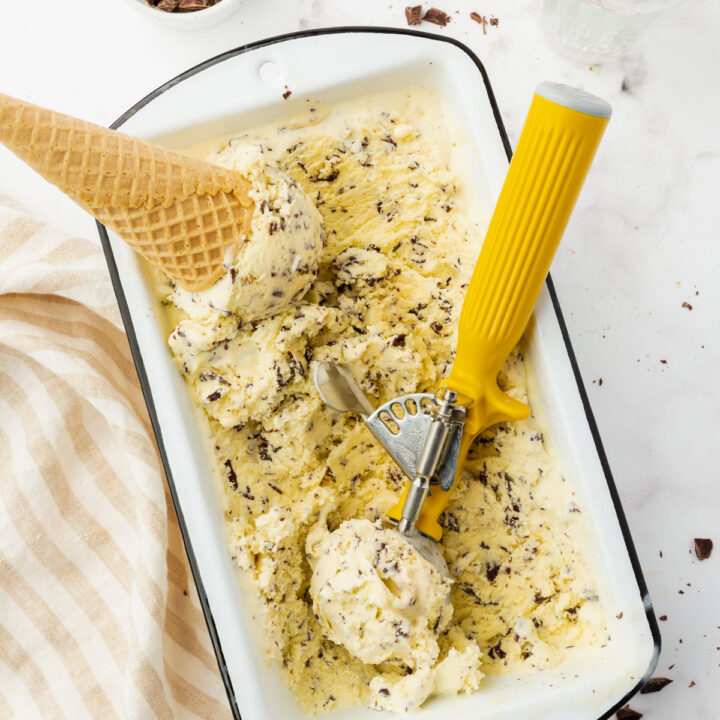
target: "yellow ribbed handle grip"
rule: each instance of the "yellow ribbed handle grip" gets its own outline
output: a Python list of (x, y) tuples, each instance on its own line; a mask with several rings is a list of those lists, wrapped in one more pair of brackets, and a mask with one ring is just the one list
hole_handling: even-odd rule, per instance
[[(457, 351), (451, 374), (442, 382), (471, 399), (458, 466), (459, 472), (472, 439), (486, 427), (502, 421), (524, 419), (530, 412), (526, 406), (504, 394), (497, 385), (497, 377), (507, 357), (524, 331), (610, 116), (611, 108), (604, 100), (567, 86), (543, 83), (537, 89), (492, 217), (461, 311)], [(438, 540), (441, 533), (437, 520), (451, 494), (434, 487), (434, 492), (427, 498), (417, 528)]]

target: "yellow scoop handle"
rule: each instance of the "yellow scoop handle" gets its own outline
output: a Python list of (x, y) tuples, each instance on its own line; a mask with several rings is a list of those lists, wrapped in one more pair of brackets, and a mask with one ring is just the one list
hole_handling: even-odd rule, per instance
[[(460, 317), (457, 352), (451, 372), (441, 383), (472, 399), (462, 437), (457, 473), (461, 472), (468, 449), (478, 433), (497, 422), (526, 419), (530, 411), (526, 405), (506, 395), (497, 385), (497, 376), (510, 352), (522, 336), (610, 116), (612, 108), (606, 101), (571, 87), (543, 82), (537, 89), (492, 218), (466, 294)], [(433, 485), (416, 524), (418, 530), (438, 541), (443, 533), (437, 520), (448, 503), (450, 492)], [(407, 488), (401, 499), (389, 512), (391, 519), (400, 519)]]

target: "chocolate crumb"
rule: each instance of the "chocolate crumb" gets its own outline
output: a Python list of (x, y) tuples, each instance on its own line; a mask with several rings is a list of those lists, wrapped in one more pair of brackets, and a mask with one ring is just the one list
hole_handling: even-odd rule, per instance
[(694, 687), (696, 683), (695, 682), (693, 679), (688, 687), (690, 688)]
[(691, 311), (693, 310), (693, 306), (689, 303), (685, 301), (682, 303), (682, 307), (687, 309)]
[(627, 705), (617, 711), (616, 716), (617, 720), (638, 720), (644, 716), (642, 714)]
[(411, 6), (405, 7), (405, 15), (408, 26), (416, 26), (421, 24), (422, 18), (422, 5), (417, 5), (415, 6)]
[(285, 92), (282, 93), (282, 97), (285, 101), (286, 100), (291, 96), (292, 92), (285, 85)]
[(426, 12), (423, 17), (424, 21), (430, 22), (444, 28), (451, 20), (451, 17), (443, 11), (437, 8), (431, 7)]
[(699, 560), (702, 561), (709, 558), (713, 549), (713, 541), (708, 538), (694, 538), (695, 553)]
[(616, 615), (617, 620), (618, 619), (622, 619), (623, 617), (623, 612), (621, 612)]
[(641, 694), (646, 694), (659, 692), (661, 690), (666, 686), (672, 682), (672, 680), (667, 678), (660, 677), (650, 678), (640, 691)]
[(659, 616), (659, 620), (662, 621), (667, 621), (667, 615), (664, 614), (664, 615)]

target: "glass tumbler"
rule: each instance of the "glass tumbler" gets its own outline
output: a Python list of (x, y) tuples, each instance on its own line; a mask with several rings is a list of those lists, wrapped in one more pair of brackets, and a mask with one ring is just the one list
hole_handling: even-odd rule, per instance
[(542, 17), (542, 27), (551, 44), (562, 54), (579, 62), (597, 64), (616, 58), (643, 41), (656, 21), (682, 0), (543, 0)]

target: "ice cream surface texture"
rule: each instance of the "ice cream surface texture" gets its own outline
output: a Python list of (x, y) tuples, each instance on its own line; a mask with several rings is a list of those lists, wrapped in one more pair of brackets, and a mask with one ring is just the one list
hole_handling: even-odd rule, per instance
[[(310, 587), (316, 618), (327, 637), (367, 664), (378, 665), (391, 659), (401, 662), (413, 671), (414, 680), (375, 677), (371, 682), (371, 703), (375, 708), (407, 711), (419, 706), (433, 690), (439, 649), (437, 638), (449, 623), (453, 610), (450, 596), (452, 581), (444, 576), (398, 533), (365, 519), (347, 520), (331, 534), (323, 521), (309, 533), (306, 551), (313, 570)], [(470, 689), (476, 689), (481, 675), (472, 662), (476, 680)], [(480, 651), (475, 644), (475, 660), (479, 659)]]
[(250, 197), (256, 202), (249, 236), (232, 258), (225, 264), (226, 272), (207, 290), (192, 293), (176, 285), (170, 295), (171, 301), (191, 318), (200, 321), (219, 316), (236, 316), (248, 321), (257, 320), (281, 312), (296, 304), (309, 288), (315, 279), (323, 246), (323, 234), (321, 217), (314, 204), (296, 182), (273, 167), (266, 165), (258, 148), (249, 147), (235, 152), (227, 152), (213, 159), (219, 164), (241, 173), (251, 181)]
[[(403, 712), (433, 694), (482, 691), (482, 674), (533, 672), (560, 663), (585, 644), (608, 642), (593, 575), (588, 571), (584, 521), (570, 478), (556, 460), (547, 428), (536, 413), (525, 422), (502, 424), (484, 433), (474, 445), (444, 516), (442, 548), (452, 582), (441, 579), (406, 547), (390, 542), (380, 551), (376, 523), (395, 502), (407, 480), (358, 418), (331, 412), (320, 399), (311, 379), (315, 364), (326, 359), (345, 364), (376, 403), (410, 392), (433, 390), (451, 367), (459, 310), (490, 213), (474, 204), (473, 176), (462, 169), (463, 146), (450, 129), (441, 96), (434, 91), (420, 88), (324, 107), (309, 103), (302, 115), (193, 150), (197, 156), (231, 165), (253, 147), (306, 191), (321, 213), (326, 235), (316, 279), (293, 306), (260, 319), (248, 320), (240, 307), (221, 302), (198, 312), (166, 286), (161, 292), (172, 352), (197, 406), (223, 504), (231, 555), (247, 576), (259, 608), (252, 623), (262, 628), (267, 651), (309, 714), (361, 704)], [(530, 371), (521, 347), (512, 354), (498, 380), (514, 398), (527, 401)], [(404, 557), (395, 576), (393, 558)]]

